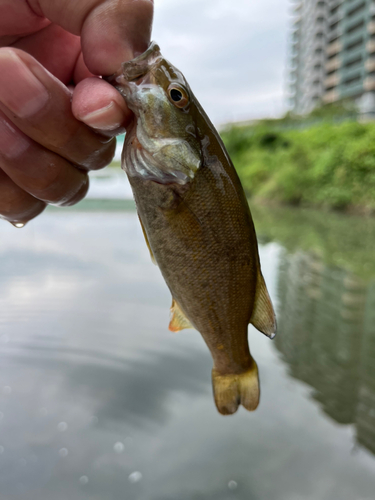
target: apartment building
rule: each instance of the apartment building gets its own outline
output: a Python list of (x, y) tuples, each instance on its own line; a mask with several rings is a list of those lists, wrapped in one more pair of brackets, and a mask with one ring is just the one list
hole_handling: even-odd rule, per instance
[(375, 0), (298, 0), (293, 3), (293, 18), (289, 67), (289, 103), (292, 110), (299, 114), (305, 114), (321, 103), (332, 103), (347, 99), (354, 100), (362, 113), (375, 117)]

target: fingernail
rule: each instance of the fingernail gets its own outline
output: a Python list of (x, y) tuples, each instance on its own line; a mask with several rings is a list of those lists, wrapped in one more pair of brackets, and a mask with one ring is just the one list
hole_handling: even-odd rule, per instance
[(10, 110), (16, 115), (21, 118), (26, 118), (40, 111), (49, 99), (49, 95), (46, 89), (25, 64), (12, 50), (0, 49), (0, 101)]
[(97, 110), (80, 117), (80, 120), (87, 124), (89, 126), (101, 130), (114, 130), (120, 127), (123, 119), (123, 113), (121, 109), (112, 101), (109, 105)]
[(26, 138), (21, 131), (11, 124), (4, 118), (0, 117), (0, 155), (4, 156), (10, 159), (16, 158), (26, 151), (30, 144), (30, 143)]

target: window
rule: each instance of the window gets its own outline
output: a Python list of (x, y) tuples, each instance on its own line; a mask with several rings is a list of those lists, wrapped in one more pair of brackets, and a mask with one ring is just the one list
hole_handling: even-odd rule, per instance
[(346, 62), (344, 66), (346, 67), (344, 68), (350, 68), (362, 62), (362, 56), (360, 56)]
[(335, 22), (329, 26), (330, 30), (334, 30), (337, 29), (340, 23), (340, 21), (337, 21)]
[(359, 47), (363, 44), (364, 39), (362, 37), (352, 42), (345, 47), (346, 50), (349, 51)]
[(362, 11), (366, 6), (366, 2), (364, 1), (359, 5), (351, 10), (348, 11), (347, 14), (348, 17), (352, 17)]
[(350, 34), (354, 32), (360, 28), (363, 28), (365, 24), (365, 22), (363, 19), (355, 24), (349, 27), (346, 31), (347, 34)]
[(356, 74), (358, 75), (354, 75), (342, 81), (344, 82), (341, 82), (345, 85), (349, 85), (360, 82), (361, 80), (361, 74)]

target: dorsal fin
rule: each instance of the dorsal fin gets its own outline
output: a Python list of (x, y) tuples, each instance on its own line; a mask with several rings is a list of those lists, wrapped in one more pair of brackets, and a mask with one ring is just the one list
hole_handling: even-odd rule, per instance
[(169, 330), (174, 332), (178, 332), (181, 330), (189, 328), (194, 328), (184, 314), (175, 300), (176, 299), (172, 299), (172, 303), (170, 311), (171, 314), (171, 318), (169, 326)]
[(144, 226), (140, 217), (138, 213), (138, 217), (141, 225), (142, 230), (148, 249), (149, 250), (151, 259), (154, 264), (157, 265), (157, 263), (151, 248), (149, 242)]
[(275, 337), (277, 327), (275, 314), (271, 300), (263, 277), (259, 270), (258, 276), (256, 294), (253, 311), (250, 322), (257, 329), (272, 339)]

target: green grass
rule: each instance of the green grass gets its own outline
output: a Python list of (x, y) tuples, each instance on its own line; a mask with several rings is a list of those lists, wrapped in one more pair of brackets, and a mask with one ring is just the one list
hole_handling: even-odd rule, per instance
[(370, 212), (375, 211), (375, 123), (364, 124), (353, 121), (349, 121), (338, 124), (322, 122), (309, 128), (289, 129), (283, 123), (267, 121), (253, 126), (233, 127), (222, 132), (223, 139), (240, 176), (248, 196), (269, 201), (303, 206), (322, 207), (333, 209), (353, 209)]

